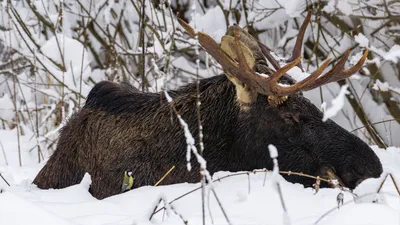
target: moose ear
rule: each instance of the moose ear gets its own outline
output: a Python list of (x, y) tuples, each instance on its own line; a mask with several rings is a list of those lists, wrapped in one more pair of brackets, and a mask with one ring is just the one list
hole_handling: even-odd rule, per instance
[[(221, 42), (221, 46), (222, 50), (226, 52), (231, 58), (237, 61), (238, 61), (238, 54), (235, 50), (235, 38), (232, 36), (226, 35), (222, 37)], [(245, 58), (246, 63), (248, 64), (249, 68), (254, 68), (255, 64), (255, 58), (250, 48), (241, 41), (239, 41), (239, 48), (242, 51)]]
[(282, 112), (281, 111), (280, 116), (285, 122), (289, 124), (298, 123), (300, 122), (300, 113), (298, 112), (293, 113), (291, 112)]
[[(226, 74), (229, 80), (234, 84), (236, 88), (236, 93), (238, 102), (244, 110), (247, 106), (246, 105), (250, 104), (255, 101), (257, 96), (257, 92), (253, 90), (249, 87), (244, 84), (235, 77), (230, 75), (231, 74), (227, 73)], [(221, 38), (221, 49), (229, 55), (233, 59), (238, 62), (239, 53), (236, 52), (235, 43), (235, 38), (232, 36), (226, 35)], [(244, 56), (246, 62), (249, 68), (253, 69), (255, 65), (255, 58), (252, 52), (249, 47), (247, 47), (244, 43), (240, 41), (237, 49), (241, 50)]]

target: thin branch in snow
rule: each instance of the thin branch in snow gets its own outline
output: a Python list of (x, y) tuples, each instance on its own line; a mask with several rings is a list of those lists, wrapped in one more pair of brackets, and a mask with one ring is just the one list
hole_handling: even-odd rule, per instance
[(1, 142), (0, 140), (0, 146), (2, 150), (3, 156), (7, 167), (9, 165), (8, 162), (6, 154), (4, 148), (3, 144)]
[[(269, 173), (273, 171), (269, 170), (264, 169), (266, 170), (258, 170), (243, 172), (239, 172), (234, 174), (230, 174), (225, 176), (214, 179), (213, 182), (219, 181), (220, 182), (228, 178), (239, 176), (247, 175), (249, 173), (255, 173), (253, 174), (262, 173)], [(331, 185), (333, 181), (326, 179), (317, 177), (299, 172), (285, 171), (279, 171), (280, 174), (291, 175), (305, 177), (317, 180), (318, 179), (323, 182), (325, 182)], [(170, 202), (168, 203), (170, 204), (183, 198), (196, 191), (202, 189), (201, 185), (200, 187), (195, 188), (177, 197)], [(165, 208), (161, 208), (154, 212), (154, 214), (156, 214)], [(341, 190), (344, 191), (348, 192), (348, 190), (341, 187)]]
[[(196, 103), (197, 123), (199, 132), (198, 135), (200, 151), (199, 155), (203, 155), (204, 148), (203, 137), (203, 129), (201, 121), (201, 110), (200, 89), (200, 82), (199, 71), (200, 67), (199, 48), (199, 42), (197, 33), (196, 18), (196, 1), (193, 1), (192, 6), (192, 12), (191, 14), (194, 25), (195, 39), (195, 46), (194, 44), (196, 59)], [(202, 198), (202, 217), (203, 225), (205, 225), (205, 178), (202, 172), (201, 172)]]
[(251, 186), (250, 177), (250, 173), (247, 173), (248, 183), (248, 194), (250, 194), (251, 190)]
[(169, 216), (170, 216), (172, 211), (175, 215), (176, 215), (182, 220), (183, 224), (188, 224), (188, 220), (184, 218), (182, 214), (178, 213), (176, 209), (168, 202), (166, 197), (163, 195), (162, 194), (159, 198), (159, 199), (155, 205), (154, 209), (149, 218), (149, 220), (150, 222), (155, 214), (155, 212), (162, 201), (164, 204), (163, 208), (167, 209), (163, 212), (166, 212), (168, 217)]
[[(190, 152), (192, 151), (195, 156), (196, 156), (197, 160), (200, 165), (200, 173), (202, 177), (205, 177), (201, 180), (207, 179), (209, 183), (210, 188), (214, 195), (220, 207), (223, 212), (226, 219), (229, 224), (231, 224), (227, 215), (216, 193), (214, 187), (213, 189), (212, 182), (213, 182), (210, 174), (206, 167), (206, 161), (199, 153), (195, 145), (195, 141), (189, 129), (187, 124), (182, 118), (173, 105), (174, 104), (170, 104), (173, 109), (181, 125), (184, 130), (184, 134), (186, 139), (187, 145), (187, 165), (189, 172), (191, 168), (190, 159)], [(173, 103), (172, 99), (169, 95), (165, 89), (164, 91), (164, 95), (165, 95), (168, 102)], [(203, 183), (201, 187), (203, 191), (202, 194), (203, 204), (204, 206), (205, 193), (205, 189), (204, 191), (205, 186), (204, 183), (206, 182), (201, 182)], [(204, 217), (203, 223), (205, 223), (205, 219)], [(204, 210), (203, 212), (203, 216), (205, 214)]]
[(341, 191), (337, 196), (337, 200), (338, 210), (342, 204), (343, 206), (344, 199), (344, 195)]
[(213, 192), (215, 199), (216, 199), (219, 206), (220, 207), (223, 214), (228, 224), (230, 225), (232, 224), (224, 208), (215, 191), (215, 189), (211, 188), (212, 193)]
[(9, 186), (10, 186), (9, 182), (5, 179), (1, 173), (0, 172), (0, 176), (5, 183)]
[(278, 151), (276, 147), (274, 145), (270, 144), (269, 143), (268, 147), (270, 155), (273, 161), (273, 172), (272, 179), (275, 185), (276, 185), (277, 191), (279, 195), (283, 211), (284, 211), (283, 220), (284, 225), (290, 225), (291, 223), (290, 217), (289, 217), (287, 209), (283, 196), (282, 190), (279, 182), (277, 176), (279, 173), (279, 169), (277, 157), (278, 157)]
[[(323, 214), (313, 223), (313, 225), (317, 225), (318, 224), (327, 216), (333, 212), (339, 209), (336, 205), (335, 207), (334, 207)], [(367, 193), (363, 195), (357, 197), (358, 200), (368, 197), (372, 195), (376, 195), (376, 192), (370, 192), (372, 193)], [(343, 203), (344, 204), (341, 204), (342, 209), (343, 207), (348, 205), (352, 203), (355, 203), (355, 199), (353, 197), (353, 199)], [(380, 193), (383, 194), (392, 195), (388, 193)]]
[[(186, 139), (187, 147), (187, 153), (186, 157), (187, 161), (187, 167), (189, 172), (191, 169), (190, 158), (191, 160), (191, 154), (189, 153), (193, 152), (193, 153), (196, 157), (201, 169), (204, 171), (204, 174), (210, 183), (212, 182), (211, 176), (210, 175), (206, 168), (206, 161), (199, 153), (196, 146), (195, 145), (195, 141), (191, 133), (187, 124), (182, 118), (180, 114), (176, 111), (175, 107), (171, 104), (172, 107), (181, 125), (181, 126), (184, 130), (184, 135)], [(164, 94), (168, 102), (173, 103), (172, 99), (169, 95), (165, 89)]]

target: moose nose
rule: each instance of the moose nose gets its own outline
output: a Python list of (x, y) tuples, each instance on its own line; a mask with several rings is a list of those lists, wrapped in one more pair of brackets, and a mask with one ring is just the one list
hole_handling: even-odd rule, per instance
[(355, 184), (355, 188), (356, 187), (361, 183), (369, 177), (364, 176), (364, 177), (359, 178), (356, 182)]

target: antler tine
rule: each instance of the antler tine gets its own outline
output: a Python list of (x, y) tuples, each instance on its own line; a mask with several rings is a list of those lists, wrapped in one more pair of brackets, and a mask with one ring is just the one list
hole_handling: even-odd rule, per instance
[(332, 59), (325, 60), (323, 64), (315, 71), (309, 76), (305, 79), (293, 85), (287, 87), (278, 85), (273, 89), (273, 93), (278, 93), (274, 96), (286, 96), (294, 93), (300, 91), (305, 91), (313, 89), (322, 85), (344, 79), (349, 77), (353, 74), (357, 72), (363, 65), (368, 55), (368, 50), (366, 50), (361, 58), (352, 68), (348, 69), (343, 69), (344, 65), (348, 58), (350, 54), (350, 50), (347, 50), (336, 65), (330, 70), (325, 74), (319, 77), (328, 65)]
[[(305, 32), (309, 23), (311, 20), (312, 10), (310, 9), (305, 19), (300, 28), (298, 36), (296, 40), (296, 41), (291, 58), (287, 61), (290, 62), (296, 59), (301, 55), (301, 51)], [(275, 69), (275, 70), (279, 70), (281, 68), (279, 64), (275, 59), (270, 52), (272, 50), (258, 40), (257, 41), (259, 46), (262, 52), (267, 59), (272, 65)], [(302, 66), (301, 61), (296, 65), (304, 71)]]
[(272, 50), (258, 40), (257, 41), (259, 46), (263, 54), (272, 65), (275, 69), (275, 70), (279, 70), (281, 68), (279, 64), (271, 54), (270, 51)]
[(323, 85), (330, 82), (334, 77), (336, 75), (342, 70), (349, 56), (350, 52), (348, 49), (340, 59), (337, 64), (333, 66), (333, 68), (319, 78), (313, 83), (306, 87), (304, 88), (306, 89), (312, 88), (310, 89), (312, 89)]
[(278, 83), (279, 79), (289, 70), (295, 66), (301, 60), (301, 56), (295, 60), (294, 61), (287, 64), (283, 67), (279, 69), (269, 77), (266, 78), (261, 76), (253, 71), (247, 71), (253, 78), (255, 82), (254, 83), (254, 87), (257, 92), (262, 94), (276, 98), (279, 97), (283, 97), (287, 95), (285, 95), (280, 93), (280, 86)]
[(351, 76), (351, 75), (355, 73), (361, 68), (364, 63), (366, 59), (368, 54), (368, 50), (366, 50), (361, 58), (357, 63), (356, 65), (351, 68), (347, 70), (343, 69), (344, 65), (348, 58), (350, 54), (350, 49), (345, 52), (343, 56), (335, 66), (325, 74), (319, 78), (309, 85), (303, 88), (303, 91), (305, 91), (313, 89), (323, 85), (329, 83), (344, 79)]
[(352, 68), (348, 69), (344, 69), (342, 72), (343, 74), (347, 76), (347, 75), (351, 75), (355, 73), (361, 69), (361, 68), (364, 64), (367, 58), (369, 53), (368, 49), (366, 49), (363, 54), (363, 55), (360, 59)]
[(236, 26), (234, 29), (234, 39), (235, 43), (234, 46), (236, 53), (237, 51), (238, 57), (239, 67), (246, 71), (250, 71), (253, 69), (249, 67), (249, 66), (245, 60), (245, 56), (244, 56), (242, 48), (240, 43), (238, 31)]
[(178, 21), (180, 24), (191, 37), (194, 38), (196, 34), (196, 33), (192, 27), (183, 20), (179, 18), (178, 17)]
[(328, 59), (324, 61), (324, 62), (319, 68), (306, 78), (303, 80), (292, 85), (288, 87), (280, 86), (279, 89), (279, 94), (282, 95), (289, 95), (297, 92), (302, 90), (302, 89), (308, 85), (312, 84), (319, 76), (325, 69), (328, 65), (331, 60), (332, 59)]
[(285, 73), (297, 65), (301, 60), (301, 56), (300, 56), (291, 62), (287, 64), (283, 67), (277, 70), (275, 73), (271, 74), (269, 79), (273, 82), (271, 83), (278, 83), (280, 78), (285, 75)]
[[(301, 53), (303, 42), (304, 37), (307, 27), (311, 20), (312, 10), (310, 10), (312, 9), (308, 10), (308, 13), (305, 19), (300, 28), (299, 33), (296, 39), (296, 41), (292, 54), (291, 58), (287, 61), (292, 61), (301, 55)], [(303, 72), (304, 70), (300, 61), (299, 64), (297, 65)]]

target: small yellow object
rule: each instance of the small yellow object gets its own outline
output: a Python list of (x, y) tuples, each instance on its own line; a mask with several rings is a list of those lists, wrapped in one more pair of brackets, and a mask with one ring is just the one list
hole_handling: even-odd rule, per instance
[(123, 183), (121, 188), (121, 192), (123, 192), (127, 191), (131, 189), (134, 183), (134, 178), (132, 176), (132, 172), (128, 171), (126, 171), (124, 172), (124, 176)]

